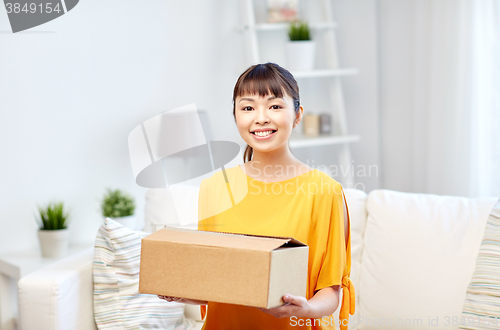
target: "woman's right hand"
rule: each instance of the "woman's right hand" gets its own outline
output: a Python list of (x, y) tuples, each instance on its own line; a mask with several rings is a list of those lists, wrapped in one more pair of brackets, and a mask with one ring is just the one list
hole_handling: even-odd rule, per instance
[(206, 301), (196, 300), (184, 298), (174, 297), (170, 296), (166, 296), (158, 295), (158, 298), (161, 299), (165, 300), (169, 302), (173, 302), (172, 301), (181, 303), (197, 305), (206, 305), (209, 303)]

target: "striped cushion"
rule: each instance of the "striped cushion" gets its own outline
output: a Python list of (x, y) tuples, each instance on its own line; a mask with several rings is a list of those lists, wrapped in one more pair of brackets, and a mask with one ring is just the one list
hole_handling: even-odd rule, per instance
[(462, 329), (494, 329), (498, 330), (500, 327), (500, 224), (500, 199), (495, 205), (489, 216), (486, 226), (484, 235), (476, 262), (476, 267), (471, 281), (468, 287), (462, 313), (459, 327)]
[(135, 232), (108, 218), (99, 230), (96, 239), (93, 266), (94, 292), (94, 314), (98, 329), (173, 329), (177, 330), (184, 329), (193, 329), (195, 322), (184, 317), (184, 304), (160, 300), (156, 295), (138, 294), (138, 287), (141, 244), (141, 239), (149, 233)]

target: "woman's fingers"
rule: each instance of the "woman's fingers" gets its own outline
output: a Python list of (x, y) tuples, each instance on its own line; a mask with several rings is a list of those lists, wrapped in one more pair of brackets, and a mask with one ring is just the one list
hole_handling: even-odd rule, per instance
[(166, 296), (158, 295), (158, 298), (165, 300), (169, 302), (173, 302), (171, 301), (182, 299), (180, 298), (173, 297), (169, 296)]
[(288, 294), (283, 297), (283, 301), (287, 304), (290, 304), (303, 307), (302, 306), (304, 305), (304, 301), (303, 297), (301, 297)]

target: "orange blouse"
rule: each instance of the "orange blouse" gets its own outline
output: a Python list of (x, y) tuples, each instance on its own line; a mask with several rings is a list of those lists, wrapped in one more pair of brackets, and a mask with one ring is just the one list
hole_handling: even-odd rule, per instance
[[(349, 278), (351, 265), (350, 246), (350, 235), (345, 240), (343, 203), (345, 199), (341, 185), (325, 173), (315, 169), (290, 179), (276, 182), (264, 182), (256, 180), (246, 175), (239, 165), (225, 170), (225, 175), (222, 170), (202, 181), (199, 194), (199, 218), (198, 229), (232, 233), (293, 237), (309, 246), (308, 278), (306, 299), (311, 299), (317, 290), (334, 285), (342, 285), (343, 297), (339, 316), (340, 320), (335, 321), (333, 315), (319, 319), (313, 319), (293, 317), (287, 318), (278, 318), (251, 307), (213, 302), (201, 306), (202, 317), (205, 321), (202, 330), (267, 329), (335, 329), (335, 323), (343, 330), (347, 329), (349, 314), (354, 314), (355, 305), (354, 288)], [(350, 220), (347, 215), (348, 229), (350, 233)]]

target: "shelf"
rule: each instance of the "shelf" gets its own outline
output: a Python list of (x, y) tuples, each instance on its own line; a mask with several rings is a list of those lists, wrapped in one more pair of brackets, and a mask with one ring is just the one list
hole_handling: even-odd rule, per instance
[(345, 143), (355, 142), (360, 140), (360, 135), (332, 136), (321, 136), (313, 137), (302, 136), (297, 138), (293, 137), (290, 138), (290, 148), (298, 148), (318, 146), (327, 145), (331, 145)]
[[(266, 23), (256, 24), (254, 28), (258, 31), (269, 31), (288, 30), (290, 23)], [(333, 29), (337, 27), (337, 23), (323, 22), (320, 22), (316, 23), (310, 23), (309, 25), (311, 29)]]
[(338, 76), (353, 75), (358, 74), (358, 69), (356, 68), (346, 68), (344, 69), (323, 69), (307, 71), (291, 71), (292, 75), (296, 78), (304, 78), (325, 77)]
[[(309, 82), (315, 79), (323, 79), (317, 83), (325, 85), (328, 91), (318, 90), (308, 91), (311, 97), (328, 98), (325, 102), (329, 101), (330, 105), (322, 105), (326, 112), (330, 114), (336, 125), (333, 131), (336, 135), (322, 135), (311, 137), (303, 135), (301, 130), (290, 136), (289, 145), (292, 150), (302, 148), (325, 147), (335, 150), (327, 151), (338, 155), (338, 161), (339, 165), (346, 168), (350, 166), (351, 159), (350, 143), (361, 140), (359, 135), (348, 135), (346, 112), (342, 87), (343, 80), (342, 76), (358, 75), (358, 68), (343, 68), (339, 62), (339, 57), (337, 46), (336, 29), (338, 25), (335, 21), (332, 14), (333, 0), (324, 0), (321, 6), (318, 2), (314, 11), (323, 14), (325, 21), (314, 21), (308, 22), (312, 32), (323, 38), (316, 38), (318, 46), (323, 45), (325, 65), (318, 66), (311, 70), (290, 70), (299, 84)], [(234, 29), (248, 37), (248, 42), (252, 63), (262, 63), (260, 51), (260, 37), (274, 37), (278, 48), (285, 48), (288, 37), (290, 22), (271, 23), (263, 21), (256, 21), (254, 0), (244, 0), (246, 21)], [(351, 183), (352, 178), (343, 177)], [(340, 148), (329, 148), (337, 144)], [(247, 147), (244, 142), (241, 147)], [(329, 94), (335, 96), (329, 98)]]
[[(260, 23), (255, 25), (254, 30), (266, 32), (267, 31), (288, 31), (290, 23), (286, 22), (281, 23)], [(337, 28), (337, 23), (325, 22), (320, 22), (316, 23), (310, 23), (309, 25), (312, 30), (325, 30)], [(240, 32), (251, 29), (249, 25), (245, 25), (241, 27), (235, 27), (234, 30)]]
[(4, 253), (0, 254), (0, 275), (5, 275), (14, 279), (17, 281), (22, 277), (30, 273), (64, 258), (84, 250), (85, 249), (93, 247), (92, 242), (87, 244), (71, 245), (70, 246), (66, 254), (62, 256), (54, 258), (42, 258), (40, 247), (32, 248), (28, 250), (17, 251), (9, 253)]

